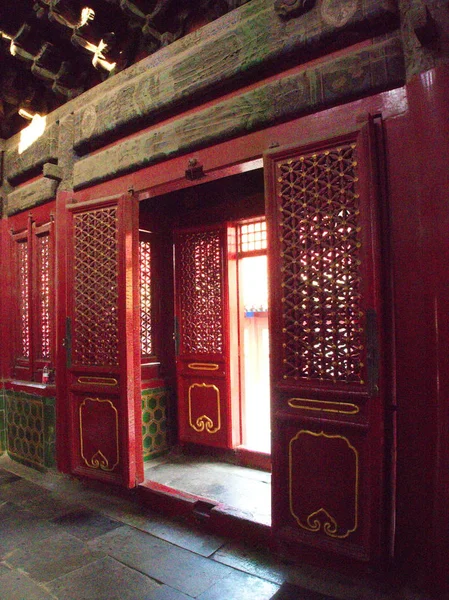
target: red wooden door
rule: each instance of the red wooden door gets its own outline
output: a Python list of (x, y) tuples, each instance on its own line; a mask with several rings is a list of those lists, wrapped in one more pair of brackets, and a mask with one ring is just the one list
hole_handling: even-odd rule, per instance
[(361, 562), (380, 559), (385, 522), (384, 505), (384, 413), (385, 393), (382, 369), (378, 363), (377, 337), (380, 331), (381, 315), (375, 145), (372, 124), (361, 130), (319, 143), (270, 151), (266, 157), (266, 176), (271, 308), (270, 331), (271, 338), (273, 499), (273, 530), (283, 549), (299, 549), (323, 560), (327, 553), (345, 555)]
[[(234, 336), (230, 327), (229, 288), (235, 286), (235, 229), (224, 225), (175, 231), (175, 309), (176, 329), (175, 333), (178, 400), (178, 424), (180, 441), (225, 448), (231, 448), (239, 442), (238, 397), (231, 404), (231, 372), (238, 359), (238, 349), (234, 354), (234, 360), (231, 366), (230, 354)], [(237, 330), (236, 320), (233, 329)]]
[(139, 441), (141, 427), (139, 309), (138, 266), (138, 201), (130, 195), (103, 201), (69, 205), (68, 246), (68, 296), (66, 337), (67, 373), (67, 391), (69, 396), (71, 425), (71, 468), (73, 472), (95, 478), (112, 481), (131, 487), (143, 478), (143, 464)]

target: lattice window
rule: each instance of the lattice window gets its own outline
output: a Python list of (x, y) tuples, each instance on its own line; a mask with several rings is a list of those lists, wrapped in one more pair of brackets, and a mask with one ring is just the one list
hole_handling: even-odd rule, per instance
[(149, 356), (153, 354), (152, 327), (152, 293), (151, 286), (152, 282), (151, 275), (151, 242), (148, 240), (140, 240), (139, 245), (140, 273), (140, 305), (141, 327), (141, 351), (143, 356)]
[(118, 258), (117, 235), (117, 208), (111, 207), (74, 215), (74, 237), (75, 241), (74, 264), (74, 294), (75, 314), (73, 355), (76, 362), (82, 365), (118, 365)]
[(262, 251), (267, 249), (267, 238), (266, 219), (260, 219), (258, 220), (247, 223), (243, 223), (238, 226), (239, 253), (241, 254), (258, 251)]
[(178, 268), (180, 283), (179, 295), (181, 304), (181, 315), (183, 335), (183, 353), (221, 353), (223, 349), (222, 287), (220, 231), (206, 231), (204, 232), (184, 234), (180, 241), (179, 263)]
[[(26, 227), (17, 232), (12, 231), (12, 245), (15, 256), (16, 308), (14, 315), (14, 369), (13, 376), (18, 379), (42, 381), (42, 369), (46, 364), (51, 370), (52, 344), (52, 315), (51, 290), (53, 274), (52, 249), (52, 241), (53, 221), (43, 224), (37, 224), (30, 214)], [(14, 225), (14, 216), (11, 220)]]
[(50, 345), (50, 239), (49, 235), (46, 235), (37, 237), (37, 247), (38, 275), (37, 279), (38, 293), (38, 327), (39, 329), (37, 354), (38, 358), (49, 359), (51, 350)]
[(27, 241), (22, 241), (17, 245), (18, 261), (19, 310), (19, 355), (23, 358), (30, 358), (30, 333), (29, 304), (30, 285), (29, 270), (29, 254)]
[(359, 196), (356, 192), (357, 173), (356, 144), (348, 145), (298, 157), (277, 165), (277, 192), (279, 199), (280, 221), (282, 302), (283, 379), (301, 378), (362, 383), (363, 337), (361, 295), (360, 219)]

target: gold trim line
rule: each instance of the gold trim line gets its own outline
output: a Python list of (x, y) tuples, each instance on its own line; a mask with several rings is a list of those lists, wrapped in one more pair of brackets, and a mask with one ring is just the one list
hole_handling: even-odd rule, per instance
[(194, 370), (201, 370), (214, 371), (219, 369), (219, 365), (214, 363), (190, 363), (189, 365), (188, 363), (188, 368)]
[(90, 384), (98, 384), (108, 386), (114, 386), (118, 385), (118, 380), (114, 378), (105, 377), (91, 376), (80, 376), (77, 380), (78, 383), (87, 385)]
[[(189, 421), (189, 426), (198, 432), (203, 432), (205, 429), (208, 434), (213, 434), (221, 429), (220, 400), (220, 392), (217, 386), (203, 383), (199, 384), (196, 383), (191, 385), (188, 390), (188, 399)], [(205, 414), (198, 417), (194, 424), (192, 421), (192, 403), (191, 392), (194, 387), (203, 388), (211, 388), (216, 392), (217, 412), (218, 423), (214, 428), (214, 421)]]
[[(110, 472), (114, 470), (119, 463), (119, 442), (118, 419), (118, 411), (111, 401), (106, 399), (92, 398), (85, 398), (79, 407), (80, 437), (80, 453), (86, 465), (91, 468)], [(84, 455), (83, 430), (82, 409), (85, 405), (87, 401), (109, 404), (115, 413), (116, 452), (117, 458), (115, 464), (111, 467), (109, 466), (109, 462), (100, 449), (91, 457), (90, 462)]]
[(351, 415), (359, 413), (360, 409), (357, 405), (350, 403), (330, 401), (326, 401), (311, 399), (295, 398), (291, 398), (287, 401), (290, 408), (331, 413), (346, 414)]
[[(305, 530), (317, 533), (322, 529), (327, 536), (338, 539), (345, 539), (358, 528), (359, 485), (359, 457), (357, 449), (353, 446), (346, 437), (339, 435), (329, 435), (323, 432), (317, 433), (306, 430), (301, 430), (290, 440), (289, 447), (289, 504), (290, 512), (300, 527)], [(340, 439), (344, 441), (354, 454), (355, 460), (355, 479), (354, 502), (354, 526), (343, 534), (338, 534), (338, 524), (336, 520), (323, 506), (306, 517), (306, 523), (301, 522), (301, 519), (294, 512), (293, 504), (292, 469), (293, 471), (292, 448), (293, 442), (299, 439), (302, 434), (317, 437), (323, 437), (327, 439)], [(326, 518), (324, 523), (320, 516)]]

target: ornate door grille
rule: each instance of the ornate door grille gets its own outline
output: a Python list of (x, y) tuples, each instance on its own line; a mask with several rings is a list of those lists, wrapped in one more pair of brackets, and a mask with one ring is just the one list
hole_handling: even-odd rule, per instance
[(275, 149), (266, 156), (271, 316), (270, 326), (271, 352), (273, 448), (273, 530), (279, 542), (295, 541), (300, 545), (331, 552), (364, 560), (377, 560), (382, 550), (384, 495), (384, 407), (385, 393), (381, 369), (378, 363), (377, 336), (381, 286), (376, 196), (376, 140), (378, 135), (371, 121), (366, 127), (343, 136), (304, 147)]
[(182, 345), (181, 352), (188, 354), (200, 354), (221, 353), (223, 349), (223, 313), (222, 300), (223, 294), (220, 237), (220, 231), (213, 231), (195, 232), (182, 234), (179, 241), (179, 285), (177, 293), (180, 300), (182, 331)]
[(359, 195), (356, 191), (357, 173), (356, 144), (348, 144), (318, 153), (311, 153), (278, 163), (276, 192), (279, 198), (279, 218), (282, 301), (282, 322), (283, 380), (301, 378), (363, 383), (363, 312), (361, 308), (360, 245)]
[(74, 362), (81, 365), (118, 365), (118, 255), (117, 232), (117, 207), (109, 207), (74, 215), (74, 234), (75, 238), (74, 259), (74, 287), (75, 309), (73, 356)]

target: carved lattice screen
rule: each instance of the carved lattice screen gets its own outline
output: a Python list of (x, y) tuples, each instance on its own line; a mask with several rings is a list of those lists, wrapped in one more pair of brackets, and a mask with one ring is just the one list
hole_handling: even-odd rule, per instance
[(181, 352), (189, 354), (202, 353), (221, 353), (223, 349), (222, 283), (220, 237), (220, 231), (203, 231), (205, 232), (183, 233), (179, 245), (180, 251), (178, 256), (180, 277), (178, 294), (180, 299), (181, 317), (183, 331)]
[(38, 277), (38, 338), (37, 357), (43, 359), (49, 359), (51, 350), (50, 347), (50, 238), (48, 234), (36, 237), (37, 253)]
[(30, 354), (30, 335), (29, 312), (29, 295), (30, 289), (29, 270), (28, 241), (22, 241), (17, 244), (18, 268), (19, 305), (19, 355), (23, 358), (29, 358)]
[(140, 307), (141, 329), (141, 351), (143, 356), (149, 356), (153, 354), (152, 331), (152, 316), (151, 263), (151, 242), (148, 240), (140, 240), (139, 244), (140, 274)]
[(361, 307), (361, 280), (359, 196), (356, 190), (357, 180), (357, 149), (355, 143), (347, 145), (301, 156), (278, 163), (276, 189), (279, 200), (280, 220), (282, 311), (282, 339), (283, 357), (282, 376), (284, 380), (301, 378), (361, 383), (363, 363), (363, 313)]
[(108, 207), (74, 215), (74, 237), (75, 241), (74, 264), (74, 291), (75, 311), (73, 357), (79, 365), (118, 365), (118, 258), (117, 235), (117, 207)]

